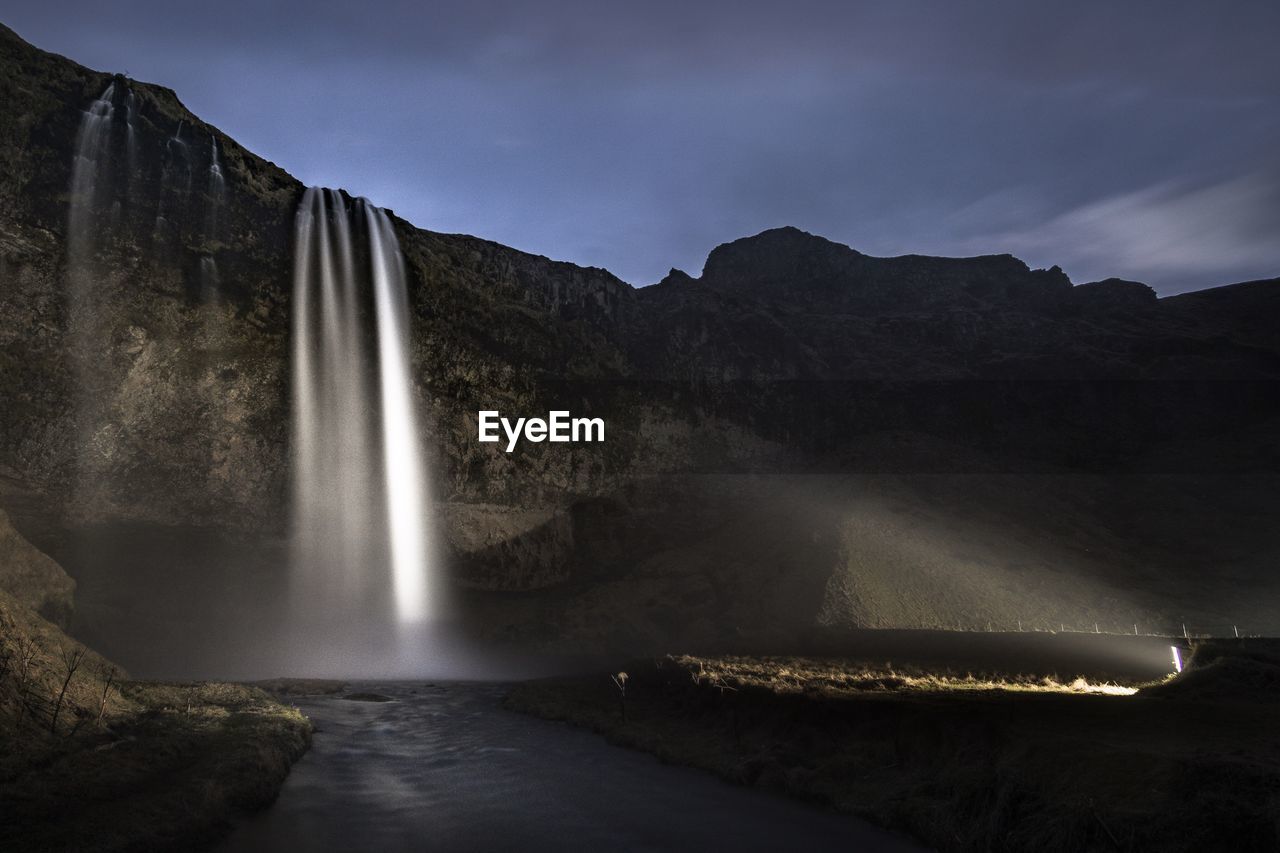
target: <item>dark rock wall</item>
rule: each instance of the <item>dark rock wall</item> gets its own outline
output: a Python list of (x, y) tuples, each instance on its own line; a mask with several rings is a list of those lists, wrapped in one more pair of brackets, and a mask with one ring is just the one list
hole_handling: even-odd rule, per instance
[(61, 627), (67, 626), (73, 611), (75, 583), (56, 562), (27, 542), (13, 527), (6, 513), (0, 510), (0, 590), (47, 620)]

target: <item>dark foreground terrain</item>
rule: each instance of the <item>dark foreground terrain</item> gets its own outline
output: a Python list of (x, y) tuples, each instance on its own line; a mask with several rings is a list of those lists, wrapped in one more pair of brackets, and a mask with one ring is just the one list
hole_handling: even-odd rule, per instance
[(270, 804), (293, 763), (308, 747), (312, 725), (298, 710), (280, 703), (262, 689), (242, 685), (199, 682), (172, 684), (132, 681), (120, 668), (63, 632), (75, 586), (58, 565), (17, 535), (0, 512), (0, 851), (119, 851), (200, 849), (227, 831), (230, 816)]
[(19, 851), (101, 851), (202, 849), (226, 832), (232, 816), (269, 805), (275, 798), (292, 762), (307, 749), (311, 725), (297, 710), (280, 705), (260, 690), (229, 684), (172, 685), (125, 683), (120, 687), (120, 703), (129, 707), (111, 715), (102, 726), (92, 725), (57, 739), (4, 736), (0, 765), (0, 849)]
[(210, 683), (168, 684), (129, 681), (116, 669), (0, 590), (0, 851), (102, 851), (198, 849), (211, 843), (227, 830), (230, 816), (271, 803), (292, 764), (310, 744), (311, 726), (298, 710), (281, 704), (261, 689), (241, 685)]
[(907, 832), (942, 850), (1187, 850), (1275, 850), (1280, 844), (1280, 742), (1274, 728), (1280, 706), (1280, 656), (1274, 640), (1206, 641), (1182, 676), (1141, 685), (1100, 684), (1076, 677), (977, 678), (827, 659), (670, 657), (629, 665), (625, 701), (610, 675), (537, 681), (518, 686), (505, 700), (509, 708), (594, 729), (615, 743), (653, 753), (665, 762), (699, 767), (743, 785), (779, 791)]

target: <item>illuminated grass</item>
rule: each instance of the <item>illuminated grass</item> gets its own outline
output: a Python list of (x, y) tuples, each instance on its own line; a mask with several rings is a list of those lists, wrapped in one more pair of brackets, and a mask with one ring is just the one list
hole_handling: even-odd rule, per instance
[(814, 691), (857, 691), (862, 692), (895, 691), (933, 692), (952, 691), (996, 691), (1128, 696), (1136, 693), (1139, 687), (1108, 682), (1094, 683), (1081, 676), (1065, 680), (1049, 677), (939, 672), (927, 672), (914, 667), (896, 667), (887, 662), (882, 668), (851, 660), (761, 656), (757, 657), (731, 656), (703, 657), (680, 655), (667, 658), (672, 665), (688, 670), (694, 683), (727, 689), (763, 688), (782, 693), (802, 693)]

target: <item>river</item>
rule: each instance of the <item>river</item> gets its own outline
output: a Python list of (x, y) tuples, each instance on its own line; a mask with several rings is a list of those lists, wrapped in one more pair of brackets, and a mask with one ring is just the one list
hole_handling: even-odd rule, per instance
[(275, 805), (239, 825), (219, 849), (225, 853), (272, 851), (526, 851), (753, 851), (776, 850), (904, 851), (921, 849), (911, 841), (855, 819), (761, 791), (734, 786), (701, 771), (662, 764), (647, 754), (612, 746), (597, 734), (502, 709), (499, 703), (507, 687), (490, 683), (440, 682), (351, 685), (350, 689), (394, 697), (390, 702), (353, 701), (335, 697), (302, 697), (296, 703), (317, 725), (312, 748), (294, 767)]

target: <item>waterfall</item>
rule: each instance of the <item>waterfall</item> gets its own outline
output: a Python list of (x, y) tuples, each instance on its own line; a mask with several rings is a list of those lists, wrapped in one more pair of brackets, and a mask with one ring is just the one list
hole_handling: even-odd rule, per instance
[(95, 261), (102, 243), (100, 236), (106, 222), (103, 215), (109, 209), (117, 220), (111, 184), (113, 177), (111, 152), (114, 132), (116, 85), (113, 81), (82, 115), (77, 134), (69, 191), (67, 254), (65, 274), (68, 318), (68, 350), (76, 381), (73, 414), (77, 437), (76, 478), (81, 489), (88, 485), (91, 477), (88, 467), (94, 456), (87, 449), (92, 446), (95, 420), (89, 388), (96, 387), (103, 369), (100, 349), (103, 336), (99, 308), (101, 289)]
[(382, 415), (383, 465), (397, 615), (401, 621), (421, 621), (426, 609), (424, 520), (423, 475), (413, 403), (409, 353), (408, 307), (403, 262), (391, 221), (383, 210), (365, 203), (372, 262), (378, 336), (378, 354)]
[(139, 164), (138, 160), (137, 135), (134, 121), (135, 117), (137, 100), (132, 88), (128, 88), (125, 102), (126, 110), (126, 148), (129, 173), (131, 177), (137, 172)]
[(220, 278), (215, 259), (210, 256), (201, 256), (199, 263), (201, 298), (205, 304), (213, 304), (218, 302)]
[(102, 171), (109, 154), (114, 112), (114, 97), (115, 85), (113, 81), (82, 115), (77, 137), (70, 188), (70, 211), (68, 229), (68, 248), (73, 267), (84, 262), (92, 251), (92, 243), (96, 230), (94, 221), (100, 206), (101, 185), (104, 181)]
[(428, 506), (410, 369), (408, 309), (404, 264), (388, 214), (362, 199), (351, 201), (337, 190), (308, 188), (297, 211), (293, 303), (293, 481), (295, 606), (315, 625), (343, 624), (367, 634), (383, 628), (421, 625), (439, 615), (440, 590), (428, 570)]
[(185, 171), (184, 192), (189, 195), (192, 184), (192, 170), (187, 143), (182, 139), (182, 135), (185, 119), (180, 119), (173, 136), (166, 143), (166, 150), (165, 164), (162, 170), (162, 181), (167, 184), (170, 182), (170, 174), (174, 161), (180, 157)]
[(219, 199), (225, 192), (225, 184), (219, 157), (216, 137), (211, 134), (210, 139), (209, 195)]
[(208, 181), (207, 192), (208, 198), (207, 217), (205, 225), (206, 236), (211, 239), (218, 239), (219, 214), (225, 202), (226, 193), (225, 180), (219, 157), (216, 137), (210, 134), (210, 163), (208, 171)]

